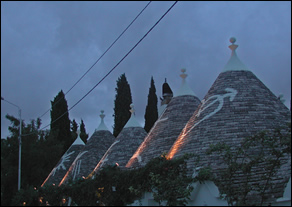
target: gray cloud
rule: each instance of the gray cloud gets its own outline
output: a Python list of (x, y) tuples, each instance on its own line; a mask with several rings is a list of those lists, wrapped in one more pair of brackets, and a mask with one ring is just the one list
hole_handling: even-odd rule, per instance
[[(166, 77), (174, 92), (179, 88), (181, 81), (179, 76), (181, 68), (186, 67), (188, 76), (187, 81), (198, 97), (202, 99), (230, 58), (229, 37), (236, 36), (239, 47), (236, 52), (240, 58), (275, 95), (284, 94), (285, 104), (290, 108), (291, 90), (291, 2), (178, 2), (166, 16), (128, 57), (98, 86), (79, 104), (69, 112), (71, 120), (75, 119), (79, 123), (83, 118), (87, 131), (91, 135), (100, 122), (99, 116), (100, 110), (104, 109), (106, 114), (105, 121), (108, 128), (112, 128), (116, 81), (121, 74), (125, 73), (131, 88), (133, 100), (136, 110), (136, 115), (142, 126), (144, 126), (144, 116), (151, 76), (154, 77), (158, 97), (161, 96), (161, 87)], [(71, 87), (91, 66), (148, 2), (99, 2), (1, 2), (1, 96), (22, 108), (23, 119), (27, 122), (31, 119), (35, 119), (50, 108), (50, 103), (60, 90), (67, 92)], [(93, 68), (75, 88), (66, 95), (69, 108), (91, 89), (136, 43), (174, 2), (152, 2), (140, 17), (106, 55)], [(5, 118), (6, 113), (17, 116), (16, 108), (2, 101), (1, 106), (1, 138), (7, 137), (9, 123)], [(44, 126), (50, 123), (50, 116), (48, 112), (42, 119)]]

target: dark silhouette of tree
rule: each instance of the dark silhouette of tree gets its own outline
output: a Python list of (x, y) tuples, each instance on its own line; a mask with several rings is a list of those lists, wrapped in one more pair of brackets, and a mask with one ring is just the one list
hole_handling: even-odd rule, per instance
[[(25, 124), (22, 120), (22, 130), (21, 163), (21, 190), (30, 187), (40, 186), (60, 158), (63, 146), (57, 141), (49, 138), (49, 134), (48, 130), (40, 130), (41, 121), (38, 117), (37, 121), (31, 120), (29, 124)], [(10, 134), (6, 139), (1, 139), (1, 205), (7, 206), (11, 205), (11, 199), (17, 191), (18, 183), (18, 159), (19, 147), (18, 143), (19, 129), (19, 120), (16, 118), (7, 114), (6, 118), (11, 122), (11, 126), (8, 127)]]
[(71, 135), (74, 140), (76, 140), (76, 139), (78, 135), (77, 131), (78, 129), (78, 125), (75, 120), (74, 118), (72, 122), (71, 120)]
[(85, 125), (82, 119), (81, 118), (80, 131), (80, 137), (86, 145), (87, 139), (89, 136), (86, 132)]
[(147, 133), (148, 133), (158, 118), (158, 114), (157, 103), (158, 102), (156, 93), (156, 89), (154, 83), (153, 77), (151, 77), (151, 84), (149, 90), (148, 99), (148, 103), (146, 107), (145, 115), (144, 116), (145, 120), (145, 124), (144, 128)]
[(132, 103), (132, 99), (130, 86), (126, 78), (125, 73), (119, 77), (117, 81), (116, 94), (114, 104), (114, 125), (113, 134), (116, 138), (120, 132), (129, 119), (131, 115), (130, 111), (130, 104)]
[(77, 133), (78, 125), (75, 120), (74, 118), (72, 122), (71, 120), (71, 128), (72, 132)]
[(66, 102), (65, 96), (62, 90), (61, 90), (51, 103), (52, 107), (51, 112), (51, 129), (50, 133), (51, 137), (57, 140), (61, 143), (63, 144), (63, 148), (64, 152), (70, 147), (74, 140), (74, 139), (71, 135), (70, 126), (70, 122), (69, 118), (67, 100)]

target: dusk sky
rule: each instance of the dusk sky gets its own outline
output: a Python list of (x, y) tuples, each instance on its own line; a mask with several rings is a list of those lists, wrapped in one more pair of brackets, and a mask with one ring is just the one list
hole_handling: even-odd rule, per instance
[[(100, 111), (105, 110), (105, 123), (112, 132), (116, 81), (124, 72), (129, 83), (138, 121), (144, 128), (144, 117), (150, 85), (151, 75), (155, 81), (157, 98), (162, 97), (162, 85), (166, 79), (174, 93), (180, 86), (182, 81), (179, 76), (182, 68), (186, 68), (187, 82), (201, 101), (230, 58), (231, 52), (229, 38), (234, 36), (238, 45), (237, 54), (240, 59), (277, 97), (283, 93), (286, 107), (290, 108), (291, 92), (291, 1), (255, 1), (241, 2), (179, 1), (143, 40), (94, 90), (75, 106), (74, 105), (100, 81), (132, 48), (174, 3), (173, 1), (153, 1), (114, 45), (73, 89), (65, 96), (69, 108), (74, 107), (69, 112), (70, 121), (74, 119), (79, 125), (82, 118), (90, 137), (100, 122)], [(26, 124), (44, 114), (51, 106), (51, 102), (59, 91), (67, 92), (79, 79), (90, 68), (149, 2), (143, 1), (73, 1), (59, 2), (55, 1), (25, 2), (1, 1), (1, 97), (10, 102), (19, 106), (22, 111), (22, 118)], [(8, 127), (10, 123), (5, 117), (6, 113), (18, 118), (17, 108), (1, 100), (1, 139), (9, 136)], [(50, 111), (41, 117), (42, 128), (50, 124)]]

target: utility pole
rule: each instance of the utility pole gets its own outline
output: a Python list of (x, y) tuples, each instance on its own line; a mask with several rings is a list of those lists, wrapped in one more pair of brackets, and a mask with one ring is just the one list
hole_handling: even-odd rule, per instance
[(18, 137), (19, 145), (19, 155), (18, 176), (18, 191), (20, 190), (21, 186), (21, 147), (22, 143), (21, 141), (22, 125), (21, 115), (21, 111), (20, 107), (6, 100), (2, 97), (1, 96), (1, 100), (2, 100), (18, 108), (19, 118), (20, 123), (19, 128), (19, 139)]

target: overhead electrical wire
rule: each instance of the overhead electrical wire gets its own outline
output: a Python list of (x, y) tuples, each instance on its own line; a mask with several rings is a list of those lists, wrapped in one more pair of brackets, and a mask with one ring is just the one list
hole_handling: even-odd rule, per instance
[[(80, 99), (71, 107), (64, 113), (56, 119), (51, 123), (40, 129), (41, 130), (42, 130), (58, 120), (66, 114), (77, 105), (88, 95), (111, 73), (115, 70), (118, 65), (132, 52), (142, 41), (157, 25), (165, 16), (175, 5), (177, 2), (176, 0), (172, 5), (160, 18), (148, 31), (125, 55), (124, 56), (107, 74), (94, 86)], [(27, 135), (23, 135), (21, 136), (26, 136), (31, 134), (25, 134)], [(30, 133), (32, 134), (34, 133)]]
[[(64, 95), (66, 95), (77, 85), (90, 70), (96, 65), (99, 61), (111, 48), (120, 38), (129, 28), (143, 12), (150, 4), (151, 2), (150, 0), (147, 4), (139, 13), (131, 22), (123, 31), (115, 40), (106, 50), (95, 62), (78, 80)], [(58, 103), (63, 99), (66, 97), (64, 96), (56, 101), (47, 111), (37, 118), (41, 118), (46, 114)], [(35, 133), (31, 133), (22, 135), (23, 136), (27, 136)], [(63, 116), (62, 114), (61, 116)], [(53, 121), (52, 123), (54, 123)]]
[[(143, 12), (149, 5), (151, 2), (150, 0), (147, 4), (140, 12), (132, 21), (124, 30), (115, 40), (106, 50), (95, 62), (79, 79), (64, 95), (66, 95), (77, 85), (90, 70), (96, 65), (99, 61), (111, 48), (120, 38), (128, 29), (136, 20)], [(45, 114), (49, 112), (51, 108), (56, 105), (59, 101), (61, 101), (64, 97), (56, 101), (53, 106), (44, 113), (39, 117), (37, 118), (40, 118), (44, 116)]]

